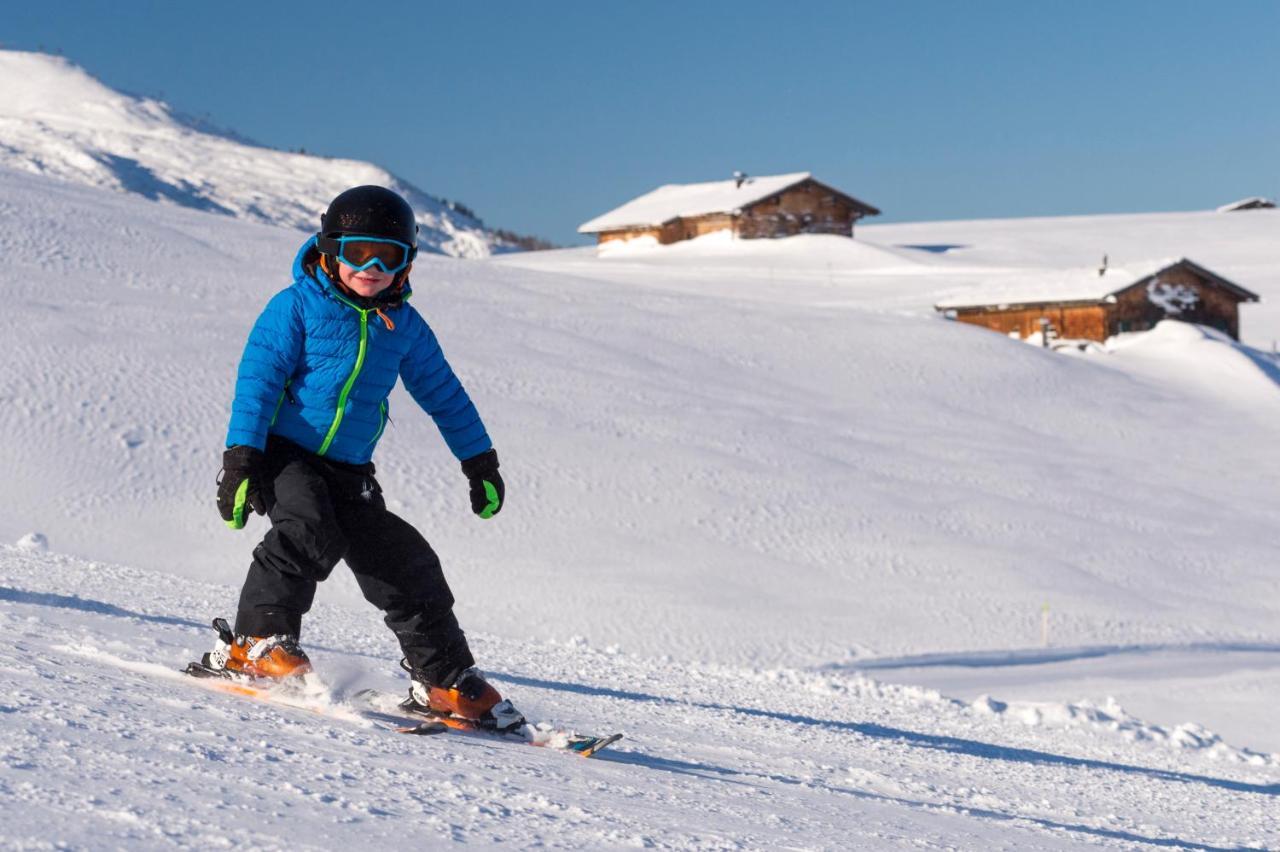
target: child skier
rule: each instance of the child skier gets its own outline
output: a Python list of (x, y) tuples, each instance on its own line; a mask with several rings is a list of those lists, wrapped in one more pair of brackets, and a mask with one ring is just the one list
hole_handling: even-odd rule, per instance
[(310, 664), (298, 641), (302, 616), (311, 607), (316, 589), (340, 559), (348, 563), (365, 597), (381, 610), (400, 643), (412, 683), (408, 707), (464, 717), (504, 731), (523, 725), (523, 717), (481, 676), (452, 608), (454, 601), (435, 552), (409, 523), (387, 510), (370, 460), (388, 417), (387, 398), (398, 379), (434, 421), (469, 479), (472, 510), (486, 520), (501, 511), (505, 494), (497, 457), (482, 421), (423, 317), (409, 304), (408, 276), (417, 250), (417, 228), (411, 206), (395, 192), (379, 186), (359, 186), (337, 195), (321, 218), (321, 231), (303, 244), (293, 264), (293, 285), (274, 295), (254, 325), (240, 363), (217, 496), (219, 512), (232, 529), (243, 528), (249, 510), (268, 515), (272, 525), (255, 551), (240, 597), (234, 631), (219, 619), (219, 641), (202, 663), (209, 674), (283, 680), (310, 672)]

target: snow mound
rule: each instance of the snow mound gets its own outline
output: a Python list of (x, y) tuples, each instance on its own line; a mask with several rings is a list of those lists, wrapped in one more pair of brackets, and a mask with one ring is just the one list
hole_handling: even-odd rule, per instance
[(1100, 704), (1090, 700), (1069, 703), (1063, 702), (999, 701), (988, 695), (981, 695), (969, 705), (976, 714), (990, 716), (1003, 716), (1031, 727), (1043, 726), (1060, 728), (1089, 727), (1117, 735), (1130, 742), (1149, 742), (1181, 750), (1202, 750), (1213, 759), (1265, 767), (1280, 767), (1280, 755), (1259, 752), (1246, 748), (1237, 748), (1224, 743), (1221, 737), (1199, 724), (1190, 722), (1167, 726), (1149, 724), (1131, 715), (1110, 695)]
[(44, 534), (37, 532), (32, 532), (25, 535), (16, 543), (16, 547), (20, 550), (28, 552), (44, 552), (48, 550), (48, 539)]
[(1107, 341), (1106, 348), (1115, 363), (1131, 374), (1144, 376), (1164, 384), (1181, 386), (1195, 393), (1248, 410), (1265, 417), (1280, 414), (1280, 361), (1269, 354), (1242, 345), (1216, 329), (1174, 320), (1164, 320), (1150, 331), (1118, 335)]
[(66, 59), (38, 53), (0, 50), (0, 88), (7, 92), (0, 104), (0, 165), (88, 186), (132, 193), (175, 205), (304, 230), (314, 230), (327, 203), (342, 190), (361, 184), (381, 184), (402, 193), (417, 212), (423, 249), (461, 257), (481, 257), (512, 248), (476, 219), (368, 162), (318, 157), (264, 148), (174, 111), (161, 101), (128, 95), (112, 90)]

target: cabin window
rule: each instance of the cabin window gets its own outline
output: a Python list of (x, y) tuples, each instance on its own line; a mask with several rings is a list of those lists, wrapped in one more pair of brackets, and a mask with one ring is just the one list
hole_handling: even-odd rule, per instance
[(831, 195), (823, 196), (820, 203), (822, 207), (833, 207), (835, 203), (835, 198)]

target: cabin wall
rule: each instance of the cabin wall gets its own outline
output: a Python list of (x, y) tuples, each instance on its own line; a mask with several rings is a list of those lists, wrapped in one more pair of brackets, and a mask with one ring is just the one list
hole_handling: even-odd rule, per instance
[(683, 229), (679, 220), (663, 226), (621, 229), (606, 231), (602, 231), (597, 234), (598, 246), (613, 241), (624, 241), (644, 237), (651, 237), (655, 239), (661, 244), (668, 244), (685, 238)]
[(1044, 305), (1001, 310), (996, 308), (970, 308), (955, 311), (955, 320), (984, 327), (1006, 334), (1016, 333), (1023, 339), (1041, 330), (1040, 318), (1048, 318), (1056, 335), (1061, 338), (1104, 340), (1107, 332), (1107, 311), (1102, 305), (1061, 306), (1055, 305)]
[(813, 233), (852, 236), (854, 222), (863, 215), (838, 195), (810, 180), (801, 183), (777, 195), (745, 208), (737, 219), (737, 233), (744, 238), (769, 238), (790, 236), (802, 233)]
[(1175, 319), (1219, 329), (1235, 339), (1239, 337), (1239, 297), (1184, 267), (1174, 267), (1116, 294), (1113, 302), (1093, 305), (1054, 305), (1022, 306), (1006, 309), (995, 307), (962, 308), (952, 311), (956, 320), (1024, 338), (1039, 330), (1039, 319), (1048, 318), (1060, 338), (1103, 340), (1116, 334), (1149, 330), (1164, 319)]
[(734, 217), (728, 214), (711, 214), (706, 216), (678, 219), (672, 226), (674, 231), (678, 233), (677, 239), (692, 239), (715, 232), (734, 228)]
[[(1237, 340), (1239, 335), (1238, 297), (1202, 278), (1190, 269), (1176, 267), (1161, 273), (1152, 280), (1139, 283), (1117, 295), (1108, 330), (1109, 334), (1147, 330), (1163, 319), (1170, 318), (1217, 328)], [(1180, 287), (1184, 293), (1194, 293), (1194, 304), (1185, 306), (1180, 310), (1170, 310), (1167, 304), (1160, 304), (1162, 291), (1167, 295)]]
[(661, 232), (661, 228), (632, 228), (607, 231), (602, 231), (597, 234), (598, 245), (614, 241), (624, 241), (649, 236), (659, 240)]

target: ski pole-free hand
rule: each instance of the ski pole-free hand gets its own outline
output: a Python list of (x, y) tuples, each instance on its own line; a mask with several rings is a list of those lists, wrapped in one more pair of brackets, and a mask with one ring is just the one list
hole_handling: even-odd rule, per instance
[(250, 510), (265, 515), (266, 505), (261, 489), (263, 453), (252, 446), (236, 446), (225, 450), (223, 457), (223, 466), (218, 478), (217, 504), (221, 517), (231, 529), (238, 530), (244, 528)]
[(497, 514), (501, 509), (505, 499), (505, 487), (501, 476), (498, 472), (498, 458), (495, 450), (491, 449), (484, 453), (463, 461), (462, 466), (463, 473), (468, 477), (470, 488), (470, 498), (473, 512), (481, 518), (487, 519)]

